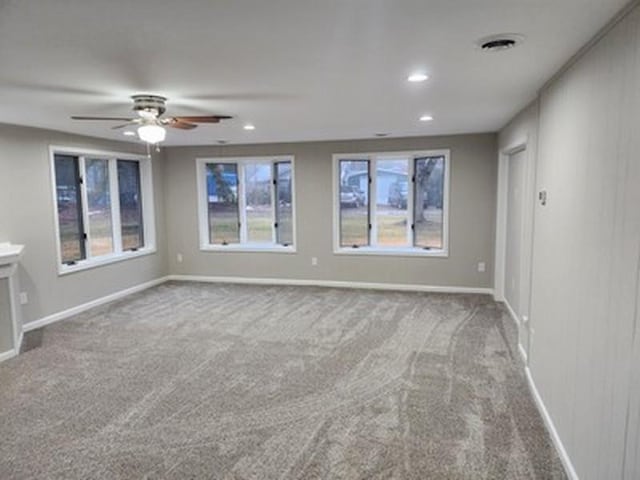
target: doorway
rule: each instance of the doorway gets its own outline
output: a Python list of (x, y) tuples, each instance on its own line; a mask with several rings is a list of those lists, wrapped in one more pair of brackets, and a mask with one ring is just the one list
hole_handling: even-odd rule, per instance
[(526, 156), (526, 150), (521, 150), (508, 156), (508, 168), (506, 216), (505, 263), (504, 290), (505, 301), (520, 324), (523, 315), (521, 298), (522, 294), (523, 274), (522, 261), (523, 249), (524, 187)]
[(530, 346), (530, 327), (529, 318), (530, 286), (533, 251), (533, 215), (535, 188), (535, 163), (525, 141), (512, 148), (503, 151), (500, 156), (498, 183), (498, 197), (496, 243), (495, 296), (496, 300), (504, 302), (518, 327), (518, 347), (526, 364)]

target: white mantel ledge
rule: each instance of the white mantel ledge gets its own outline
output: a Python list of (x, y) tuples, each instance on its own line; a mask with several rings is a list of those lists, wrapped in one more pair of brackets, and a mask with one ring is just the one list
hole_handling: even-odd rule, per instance
[(11, 275), (15, 269), (16, 265), (20, 260), (24, 251), (24, 246), (7, 243), (0, 243), (0, 278), (5, 278)]

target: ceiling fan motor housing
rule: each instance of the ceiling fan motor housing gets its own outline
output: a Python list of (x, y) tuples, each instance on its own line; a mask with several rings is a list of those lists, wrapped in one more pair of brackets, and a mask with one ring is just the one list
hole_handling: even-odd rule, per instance
[(161, 96), (151, 95), (134, 95), (130, 98), (132, 98), (134, 102), (133, 110), (136, 112), (145, 112), (154, 113), (158, 116), (164, 113), (166, 109), (166, 98)]

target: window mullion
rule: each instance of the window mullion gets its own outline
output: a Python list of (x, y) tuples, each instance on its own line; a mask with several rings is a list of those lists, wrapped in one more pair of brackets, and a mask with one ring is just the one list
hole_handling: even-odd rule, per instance
[(278, 172), (277, 161), (271, 163), (271, 196), (272, 218), (272, 243), (278, 244), (278, 226), (279, 226), (277, 198), (278, 192)]
[(117, 159), (111, 157), (108, 161), (110, 197), (110, 202), (112, 218), (113, 231), (114, 253), (119, 254), (123, 252), (122, 243), (122, 235), (121, 220), (120, 201), (118, 176)]
[(81, 235), (82, 233), (85, 250), (85, 257), (87, 260), (92, 258), (91, 245), (91, 238), (89, 218), (88, 205), (87, 185), (86, 164), (84, 155), (79, 157), (80, 181), (81, 205), (83, 225)]
[(416, 191), (415, 166), (416, 161), (415, 156), (411, 156), (408, 160), (409, 161), (408, 176), (409, 181), (407, 191), (407, 244), (411, 247), (415, 247), (415, 236), (414, 232), (415, 224), (415, 195)]
[(369, 160), (369, 176), (370, 180), (369, 187), (369, 224), (372, 228), (369, 228), (369, 246), (376, 247), (377, 243), (378, 235), (377, 236), (378, 227), (376, 219), (377, 217), (377, 157), (371, 157)]
[(156, 245), (155, 222), (155, 214), (153, 198), (153, 182), (151, 174), (151, 161), (138, 161), (140, 186), (142, 221), (143, 248)]
[(243, 162), (239, 162), (237, 165), (238, 177), (238, 210), (239, 208), (238, 216), (240, 224), (240, 243), (243, 244), (247, 243), (248, 237), (247, 223), (245, 189), (246, 191), (245, 178), (245, 166)]

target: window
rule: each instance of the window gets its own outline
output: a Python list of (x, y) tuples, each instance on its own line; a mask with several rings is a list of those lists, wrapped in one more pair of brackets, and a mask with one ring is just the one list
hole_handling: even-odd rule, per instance
[(108, 160), (101, 159), (85, 158), (86, 180), (86, 189), (88, 216), (88, 230), (89, 250), (92, 257), (97, 257), (113, 253), (114, 249), (113, 240), (113, 227), (110, 194), (110, 187), (108, 165)]
[(225, 245), (240, 242), (240, 221), (238, 211), (238, 170), (236, 164), (212, 163), (206, 165), (206, 176), (208, 211), (208, 243)]
[(144, 247), (144, 230), (141, 188), (140, 167), (138, 162), (130, 160), (117, 160), (119, 196), (121, 226), (122, 250), (134, 250)]
[(153, 201), (150, 179), (150, 160), (105, 152), (87, 152), (55, 147), (52, 151), (52, 161), (57, 232), (59, 248), (59, 273), (65, 273), (104, 264), (155, 251), (153, 243)]
[(335, 253), (448, 256), (448, 195), (449, 151), (441, 151), (334, 155), (335, 181)]
[[(370, 213), (369, 206), (370, 164), (369, 160), (340, 160), (340, 233), (340, 245), (357, 247), (369, 245)], [(351, 182), (354, 178), (357, 183)]]
[(236, 159), (197, 159), (197, 165), (199, 218), (200, 230), (200, 242), (202, 250), (249, 251), (267, 251), (294, 252), (295, 243), (293, 189), (293, 157), (253, 157)]

